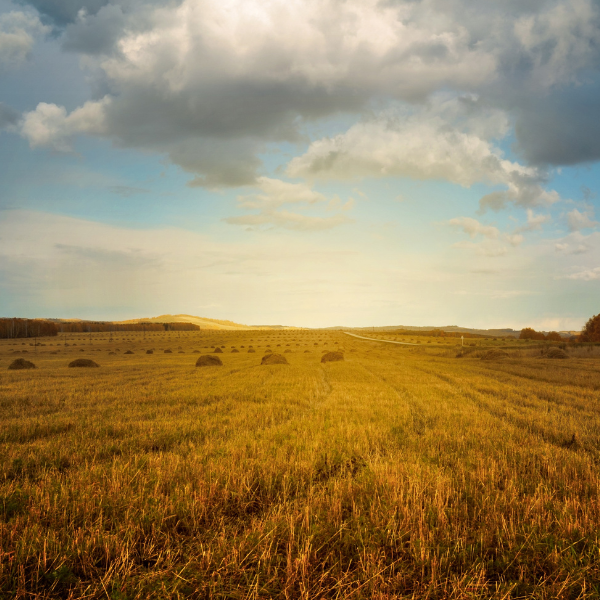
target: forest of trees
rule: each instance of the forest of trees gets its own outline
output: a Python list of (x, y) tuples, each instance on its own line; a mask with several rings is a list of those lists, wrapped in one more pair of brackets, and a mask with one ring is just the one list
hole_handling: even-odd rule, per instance
[(51, 336), (56, 336), (59, 330), (55, 322), (36, 319), (0, 318), (0, 338), (29, 338)]
[(106, 322), (99, 322), (81, 321), (60, 323), (39, 319), (0, 318), (0, 339), (27, 338), (55, 336), (61, 333), (84, 333), (138, 331), (195, 331), (201, 328), (191, 323), (135, 323), (121, 324)]

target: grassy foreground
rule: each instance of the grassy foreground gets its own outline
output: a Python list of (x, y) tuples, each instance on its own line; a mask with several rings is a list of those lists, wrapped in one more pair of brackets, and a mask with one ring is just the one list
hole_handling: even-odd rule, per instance
[[(354, 339), (341, 333), (251, 331), (147, 335), (122, 333), (110, 343), (108, 334), (50, 341), (38, 349), (5, 340), (0, 347), (0, 598), (109, 598), (116, 600), (151, 598), (562, 598), (600, 598), (600, 361), (596, 358), (546, 359), (527, 354), (491, 361), (456, 356), (455, 340), (418, 347), (388, 345)], [(223, 367), (195, 368), (196, 350), (207, 354), (215, 344), (223, 345)], [(288, 357), (289, 365), (259, 366), (267, 345)], [(321, 352), (344, 347), (346, 361), (320, 364)], [(7, 365), (19, 355), (37, 364), (36, 370), (8, 371)], [(69, 369), (69, 360), (91, 357), (102, 366), (97, 369)]]

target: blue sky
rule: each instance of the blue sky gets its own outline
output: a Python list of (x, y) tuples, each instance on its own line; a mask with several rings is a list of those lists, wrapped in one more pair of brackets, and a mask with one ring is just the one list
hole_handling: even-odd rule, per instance
[(242, 322), (307, 326), (350, 325), (450, 325), (574, 330), (599, 311), (600, 283), (600, 167), (600, 7), (590, 0), (478, 3), (468, 0), (318, 2), (314, 1), (162, 0), (0, 0), (0, 315), (122, 319), (170, 313), (187, 313)]

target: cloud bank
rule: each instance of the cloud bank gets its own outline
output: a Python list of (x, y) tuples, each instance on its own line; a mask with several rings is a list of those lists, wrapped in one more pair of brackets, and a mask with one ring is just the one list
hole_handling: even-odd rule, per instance
[[(57, 2), (30, 1), (61, 33), (64, 49), (82, 55), (97, 97), (70, 113), (60, 106), (42, 102), (24, 117), (22, 133), (33, 145), (66, 150), (75, 134), (102, 135), (119, 146), (161, 153), (193, 175), (192, 185), (213, 187), (255, 184), (261, 173), (261, 153), (269, 143), (301, 142), (306, 124), (343, 113), (356, 115), (360, 122), (341, 135), (313, 142), (306, 155), (291, 162), (289, 173), (324, 177), (381, 176), (434, 177), (465, 185), (478, 181), (506, 187), (482, 198), (482, 209), (498, 209), (513, 203), (524, 207), (548, 205), (558, 197), (545, 189), (545, 166), (596, 160), (600, 151), (597, 65), (600, 59), (600, 6), (590, 0), (532, 0), (527, 3), (477, 3), (470, 0), (430, 0), (426, 2), (363, 0), (322, 2), (315, 0), (274, 0), (269, 3), (245, 0), (117, 1)], [(524, 165), (503, 159), (489, 132), (465, 129), (442, 111), (430, 123), (409, 110), (389, 116), (389, 103), (424, 107), (441, 89), (463, 97), (476, 93), (477, 103), (506, 128), (513, 123)], [(431, 142), (431, 156), (425, 151)]]

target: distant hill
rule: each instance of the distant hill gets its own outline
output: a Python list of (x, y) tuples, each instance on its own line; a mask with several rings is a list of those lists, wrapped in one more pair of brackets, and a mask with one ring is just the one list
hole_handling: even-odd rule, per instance
[(191, 323), (197, 325), (202, 329), (223, 330), (243, 330), (266, 329), (288, 329), (290, 328), (278, 325), (274, 326), (262, 325), (248, 325), (240, 324), (227, 320), (210, 319), (186, 314), (179, 314), (177, 315), (161, 315), (156, 317), (135, 319), (116, 322), (121, 324), (138, 323)]
[[(460, 327), (455, 325), (449, 326), (408, 326), (398, 325), (396, 326), (364, 327), (347, 327), (339, 326), (326, 328), (330, 330), (348, 330), (366, 332), (385, 332), (399, 330), (422, 331), (430, 331), (436, 329), (448, 332), (466, 333), (483, 336), (498, 337), (513, 337), (518, 338), (520, 334), (520, 330), (514, 330), (510, 328), (498, 329), (480, 329)], [(564, 337), (568, 337), (579, 334), (579, 332), (569, 332), (561, 331), (560, 334)]]

